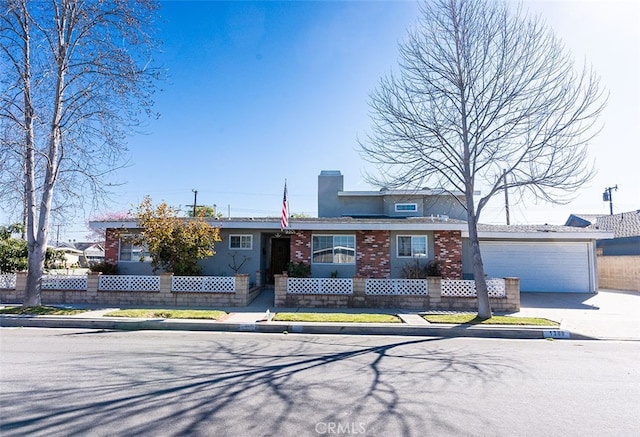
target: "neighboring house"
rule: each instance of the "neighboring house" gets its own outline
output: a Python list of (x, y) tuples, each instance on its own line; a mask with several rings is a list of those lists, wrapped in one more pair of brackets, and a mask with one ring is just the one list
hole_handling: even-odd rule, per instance
[(73, 247), (72, 243), (63, 243), (51, 248), (58, 252), (62, 252), (64, 256), (64, 260), (55, 262), (54, 265), (55, 268), (69, 268), (80, 265), (80, 259), (83, 253), (79, 250)]
[(85, 268), (92, 264), (98, 263), (104, 261), (104, 248), (101, 243), (89, 242), (61, 242), (55, 249), (65, 252), (66, 264), (69, 266), (77, 264), (81, 267)]
[(615, 238), (597, 241), (597, 251), (598, 257), (597, 261), (599, 284), (600, 288), (640, 291), (640, 210), (610, 215), (580, 215), (572, 214), (567, 221), (567, 224), (588, 229), (611, 232)]
[(595, 230), (603, 230), (613, 233), (613, 238), (597, 241), (598, 254), (605, 256), (621, 256), (640, 255), (640, 210), (625, 212), (611, 215), (571, 214), (565, 225)]
[(81, 266), (84, 267), (104, 261), (104, 248), (102, 243), (88, 242), (83, 242), (81, 243), (76, 243), (75, 245), (77, 249), (82, 250), (84, 255), (81, 259)]
[(564, 225), (566, 226), (584, 228), (592, 224), (600, 216), (595, 214), (571, 214)]
[[(229, 218), (211, 219), (211, 223), (220, 228), (222, 242), (216, 244), (216, 255), (201, 261), (204, 273), (210, 275), (230, 275), (236, 272), (249, 274), (252, 283), (271, 283), (274, 275), (286, 271), (289, 262), (310, 264), (313, 277), (340, 277), (401, 278), (406, 264), (434, 260), (440, 264), (443, 277), (452, 279), (473, 278), (462, 194), (430, 189), (410, 190), (345, 191), (343, 177), (339, 171), (322, 171), (318, 178), (318, 217), (289, 219), (289, 228), (280, 230), (280, 218)], [(595, 266), (595, 240), (613, 236), (601, 231), (560, 226), (496, 226), (480, 225), (479, 232), (486, 274), (491, 277), (521, 277), (521, 291), (596, 292), (597, 272)], [(145, 251), (124, 241), (123, 234), (138, 232), (135, 220), (92, 222), (91, 227), (106, 229), (105, 259), (118, 264), (120, 274), (151, 274), (151, 263), (138, 261)]]

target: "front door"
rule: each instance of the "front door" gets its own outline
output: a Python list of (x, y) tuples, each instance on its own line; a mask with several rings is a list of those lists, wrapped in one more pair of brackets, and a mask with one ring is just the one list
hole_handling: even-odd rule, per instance
[(274, 274), (280, 274), (288, 269), (288, 264), (290, 261), (290, 238), (272, 238), (271, 242), (270, 271), (267, 280), (268, 283), (274, 283)]

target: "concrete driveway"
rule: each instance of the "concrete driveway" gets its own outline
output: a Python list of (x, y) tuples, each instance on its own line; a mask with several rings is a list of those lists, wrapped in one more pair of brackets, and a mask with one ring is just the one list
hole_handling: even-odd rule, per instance
[(640, 340), (640, 292), (632, 292), (613, 290), (601, 290), (596, 294), (560, 293), (521, 293), (521, 311), (515, 314), (529, 317), (543, 317), (561, 322), (561, 328), (587, 336), (605, 339)]

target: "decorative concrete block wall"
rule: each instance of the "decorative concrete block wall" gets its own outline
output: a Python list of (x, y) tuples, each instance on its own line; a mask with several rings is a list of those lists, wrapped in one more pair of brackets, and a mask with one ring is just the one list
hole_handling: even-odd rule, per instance
[[(428, 295), (368, 295), (365, 291), (366, 278), (358, 276), (353, 278), (353, 294), (303, 294), (287, 292), (287, 275), (274, 275), (275, 281), (275, 299), (274, 304), (276, 308), (395, 308), (412, 309), (422, 311), (434, 310), (477, 311), (477, 297), (448, 297), (442, 296), (442, 279), (438, 277), (427, 278), (428, 284)], [(519, 278), (505, 278), (505, 297), (489, 298), (493, 311), (500, 312), (515, 312), (520, 310), (520, 289)]]
[[(99, 290), (99, 277), (101, 273), (88, 273), (86, 290), (67, 290), (45, 289), (41, 291), (41, 300), (43, 304), (79, 304), (102, 305), (158, 306), (181, 307), (245, 307), (255, 299), (261, 290), (259, 287), (249, 288), (249, 274), (240, 274), (235, 276), (235, 291), (231, 293), (227, 292), (172, 292), (171, 287), (173, 274), (169, 273), (160, 274), (160, 291), (109, 291)], [(26, 284), (26, 273), (18, 272), (16, 278), (16, 289), (10, 290), (0, 290), (0, 303), (21, 304)]]
[(633, 291), (640, 291), (640, 256), (597, 256), (598, 282), (598, 288), (613, 289)]

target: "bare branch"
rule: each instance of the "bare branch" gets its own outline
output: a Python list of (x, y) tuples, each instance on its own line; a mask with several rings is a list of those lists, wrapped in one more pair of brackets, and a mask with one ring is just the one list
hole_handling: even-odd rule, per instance
[(31, 305), (39, 301), (39, 278), (42, 271), (43, 249), (46, 245), (51, 213), (84, 206), (86, 194), (95, 202), (108, 195), (105, 177), (122, 165), (126, 136), (151, 114), (152, 97), (159, 72), (150, 61), (157, 46), (152, 34), (158, 3), (153, 0), (120, 1), (108, 2), (97, 0), (52, 0), (45, 2), (30, 0), (0, 0), (0, 67), (3, 73), (0, 77), (0, 132), (3, 144), (11, 144), (12, 154), (1, 153), (2, 163), (21, 184), (9, 185), (3, 175), (0, 184), (1, 203), (12, 203), (17, 196), (4, 196), (11, 189), (16, 189), (25, 205), (29, 246), (29, 269), (26, 302)]
[[(474, 273), (479, 291), (486, 288), (477, 237), (477, 222), (483, 209), (491, 198), (505, 188), (531, 193), (537, 198), (556, 203), (566, 202), (594, 173), (587, 159), (587, 144), (600, 130), (598, 120), (607, 100), (594, 71), (586, 65), (576, 70), (572, 58), (560, 41), (540, 19), (525, 14), (520, 7), (510, 8), (506, 2), (481, 0), (435, 0), (421, 3), (421, 20), (400, 47), (399, 73), (384, 76), (370, 97), (372, 128), (365, 140), (359, 141), (362, 156), (377, 167), (381, 174), (367, 176), (369, 181), (383, 186), (408, 187), (426, 183), (437, 188), (465, 193), (469, 232), (474, 260)], [(479, 183), (490, 186), (484, 197), (474, 200), (473, 193)]]

